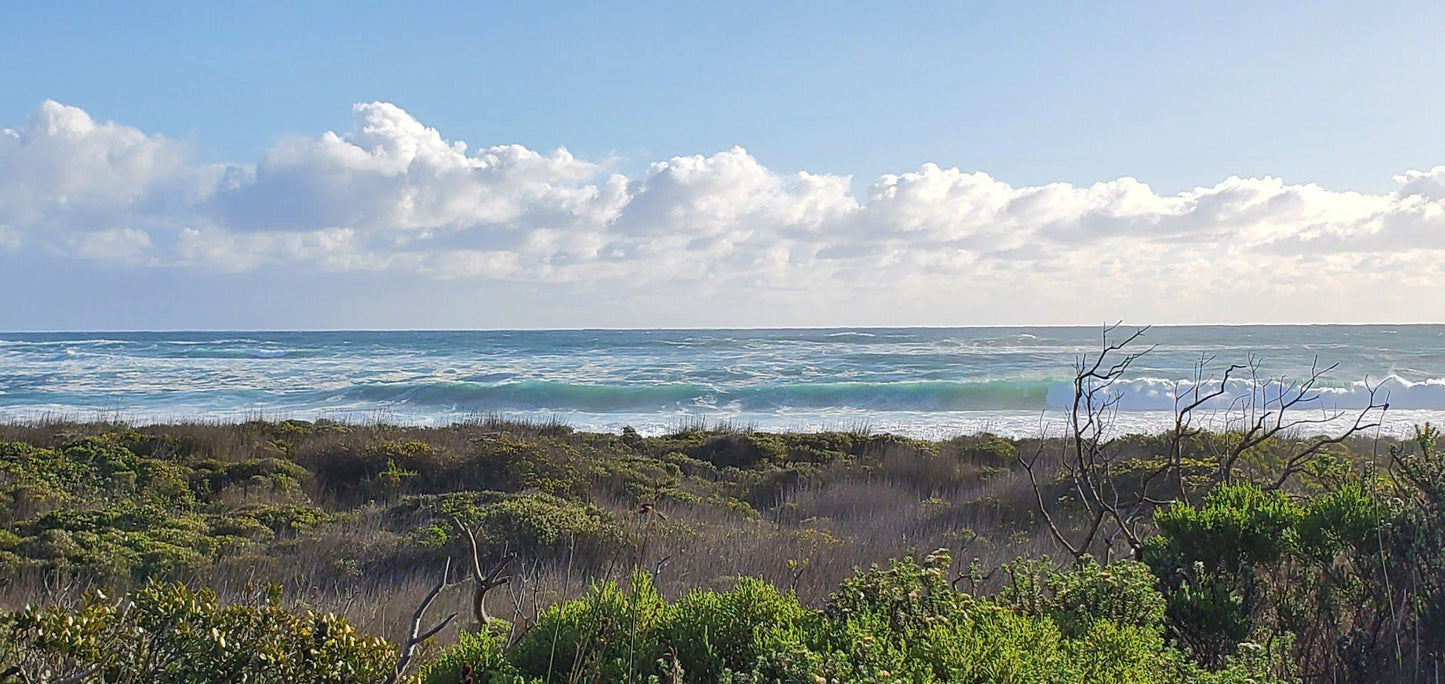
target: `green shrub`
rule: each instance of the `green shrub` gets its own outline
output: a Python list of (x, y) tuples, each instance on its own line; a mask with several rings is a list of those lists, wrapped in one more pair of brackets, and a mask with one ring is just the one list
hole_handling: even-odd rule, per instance
[(1009, 580), (998, 596), (1002, 603), (1024, 614), (1053, 619), (1065, 636), (1072, 638), (1088, 632), (1100, 620), (1155, 633), (1162, 631), (1166, 602), (1155, 587), (1156, 580), (1147, 565), (1123, 559), (1104, 567), (1087, 555), (1083, 560), (1061, 571), (1055, 570), (1045, 561), (1018, 560), (1006, 567)]
[(1200, 660), (1208, 664), (1216, 664), (1235, 652), (1236, 646), (1247, 639), (1252, 629), (1252, 607), (1235, 587), (1240, 581), (1208, 573), (1201, 565), (1184, 574), (1168, 594), (1166, 610), (1178, 636)]
[(687, 456), (704, 461), (720, 468), (729, 467), (751, 467), (765, 461), (784, 461), (787, 454), (787, 447), (778, 436), (752, 433), (723, 433), (715, 436), (687, 450)]
[(396, 660), (395, 650), (383, 640), (358, 634), (349, 624), (332, 614), (294, 613), (281, 608), (274, 592), (266, 603), (222, 605), (210, 591), (195, 592), (179, 584), (151, 584), (131, 596), (128, 605), (94, 596), (72, 611), (56, 607), (30, 608), (0, 618), (0, 631), (10, 648), (0, 651), (0, 669), (16, 667), (37, 681), (88, 671), (107, 682), (378, 682), (388, 675)]
[(420, 538), (444, 541), (459, 534), (446, 517), (454, 516), (477, 531), (479, 543), (499, 552), (503, 550), (533, 556), (558, 556), (567, 552), (573, 543), (583, 551), (606, 549), (614, 550), (628, 543), (626, 532), (613, 516), (594, 505), (543, 494), (519, 495), (495, 492), (462, 492), (453, 494), (406, 497), (394, 512), (403, 514), (424, 513), (435, 519), (422, 528), (411, 531)]
[(666, 608), (658, 629), (664, 645), (675, 655), (691, 681), (710, 684), (719, 681), (725, 670), (749, 671), (763, 655), (786, 649), (802, 641), (804, 625), (813, 615), (790, 594), (782, 594), (772, 584), (753, 578), (741, 578), (733, 590), (721, 593), (708, 590), (696, 590)]
[(228, 516), (250, 518), (278, 535), (292, 535), (319, 527), (336, 519), (336, 516), (314, 506), (306, 505), (249, 504), (227, 512)]
[(1380, 536), (1382, 527), (1387, 524), (1391, 512), (1359, 482), (1352, 482), (1308, 502), (1306, 509), (1298, 523), (1298, 535), (1303, 551), (1316, 561), (1331, 562), (1337, 554), (1347, 552), (1368, 557), (1378, 553), (1381, 548)]
[(1283, 492), (1261, 490), (1249, 484), (1221, 485), (1209, 494), (1197, 508), (1180, 504), (1163, 509), (1154, 517), (1164, 544), (1155, 547), (1155, 552), (1171, 552), (1189, 560), (1201, 562), (1211, 569), (1236, 569), (1245, 565), (1274, 562), (1292, 551), (1297, 540), (1296, 526), (1305, 512)]
[(311, 479), (311, 474), (303, 467), (291, 461), (278, 458), (262, 458), (227, 464), (213, 462), (203, 469), (198, 467), (193, 477), (200, 486), (200, 493), (204, 496), (211, 496), (232, 487), (254, 488), (278, 493), (299, 491), (301, 485)]
[(463, 675), (471, 678), (465, 680), (467, 684), (506, 684), (521, 683), (523, 679), (507, 658), (503, 648), (495, 635), (488, 631), (462, 631), (458, 636), (458, 642), (445, 650), (427, 665), (420, 678), (422, 684), (463, 684)]
[(1258, 566), (1275, 563), (1299, 551), (1298, 528), (1305, 511), (1282, 492), (1265, 492), (1249, 484), (1222, 485), (1202, 500), (1197, 508), (1178, 503), (1155, 514), (1160, 534), (1146, 544), (1142, 555), (1160, 581), (1166, 597), (1166, 613), (1174, 634), (1202, 664), (1216, 666), (1222, 664), (1251, 633), (1256, 616), (1262, 608)]
[(23, 518), (32, 512), (42, 512), (54, 506), (35, 505), (44, 500), (62, 502), (80, 496), (105, 500), (131, 499), (179, 506), (193, 503), (193, 496), (188, 485), (189, 468), (174, 462), (140, 456), (129, 450), (123, 437), (114, 433), (72, 440), (56, 450), (22, 443), (0, 443), (0, 500), (9, 504), (11, 519)]
[(921, 565), (911, 557), (891, 561), (887, 569), (875, 567), (846, 579), (830, 597), (823, 610), (824, 616), (832, 622), (842, 624), (851, 621), (867, 621), (886, 636), (907, 639), (917, 632), (931, 628), (940, 619), (948, 620), (957, 618), (971, 599), (954, 591), (945, 575), (952, 562), (947, 550), (939, 549), (927, 557)]
[(1067, 681), (1134, 683), (1157, 682), (1161, 684), (1183, 680), (1180, 655), (1165, 648), (1159, 629), (1112, 622), (1106, 619), (1098, 619), (1063, 644), (1061, 658)]
[(512, 650), (512, 661), (524, 676), (542, 678), (546, 681), (634, 681), (660, 673), (660, 662), (666, 653), (658, 640), (656, 628), (663, 615), (664, 604), (646, 573), (637, 572), (632, 575), (630, 590), (625, 590), (613, 581), (593, 585), (585, 596), (550, 606)]
[(909, 559), (897, 560), (888, 568), (867, 570), (844, 582), (828, 602), (810, 649), (792, 654), (795, 662), (804, 658), (815, 675), (845, 681), (976, 682), (1182, 682), (1182, 656), (1166, 646), (1163, 635), (1164, 600), (1153, 586), (1153, 578), (1143, 564), (1125, 561), (1105, 567), (1089, 560), (1059, 573), (1040, 563), (1016, 564), (1011, 571), (1015, 582), (997, 599), (978, 599), (953, 591), (945, 577), (949, 556), (940, 550), (919, 564)]
[(155, 504), (118, 503), (93, 511), (55, 511), (20, 528), (21, 541), (17, 546), (24, 556), (42, 561), (46, 568), (56, 570), (74, 570), (93, 577), (117, 579), (142, 579), (149, 576), (187, 574), (203, 567), (216, 547), (216, 541), (208, 536), (206, 523), (199, 515), (175, 513)]
[(944, 453), (955, 456), (961, 460), (986, 466), (1008, 468), (1015, 467), (1018, 449), (1012, 441), (989, 434), (961, 436), (943, 442), (941, 446)]
[(1091, 557), (1086, 557), (1082, 562), (1064, 571), (1050, 574), (1047, 584), (1051, 597), (1047, 613), (1067, 637), (1077, 637), (1093, 630), (1100, 621), (1121, 627), (1135, 628), (1144, 633), (1159, 633), (1163, 628), (1165, 601), (1155, 587), (1156, 580), (1145, 564), (1124, 559), (1102, 567)]
[(585, 492), (588, 463), (574, 446), (557, 439), (544, 437), (528, 439), (505, 433), (480, 441), (461, 465), (454, 481), (446, 483), (448, 490), (457, 489), (462, 482), (469, 488), (515, 492), (534, 490), (560, 496), (578, 496)]
[(845, 580), (828, 600), (822, 611), (823, 621), (817, 636), (818, 650), (832, 655), (824, 658), (824, 667), (848, 678), (875, 676), (877, 672), (899, 673), (907, 667), (909, 678), (923, 682), (944, 676), (949, 666), (950, 645), (935, 641), (965, 634), (956, 630), (967, 620), (966, 611), (973, 603), (973, 598), (953, 591), (946, 576), (951, 560), (946, 550), (940, 549), (927, 557), (921, 564), (910, 557), (892, 561), (887, 568), (874, 567)]
[[(1049, 681), (1062, 665), (1061, 636), (1051, 621), (1018, 614), (997, 605), (982, 604), (973, 606), (959, 619), (938, 623), (922, 633), (905, 657), (887, 665), (889, 672), (910, 681), (957, 682), (1034, 682)], [(864, 674), (878, 671), (876, 666), (867, 669)]]

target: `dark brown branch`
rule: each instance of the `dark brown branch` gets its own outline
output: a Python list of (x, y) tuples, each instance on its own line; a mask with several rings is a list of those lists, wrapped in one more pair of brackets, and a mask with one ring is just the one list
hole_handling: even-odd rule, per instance
[[(1102, 544), (1111, 559), (1117, 541), (1126, 541), (1137, 557), (1153, 512), (1232, 481), (1250, 453), (1277, 438), (1316, 425), (1332, 424), (1351, 415), (1346, 410), (1314, 416), (1302, 412), (1324, 397), (1323, 380), (1337, 365), (1322, 366), (1316, 358), (1303, 379), (1265, 379), (1258, 358), (1226, 367), (1220, 376), (1211, 377), (1206, 372), (1214, 357), (1201, 354), (1192, 379), (1174, 387), (1174, 425), (1159, 463), (1152, 465), (1127, 461), (1129, 450), (1116, 448), (1112, 431), (1124, 397), (1119, 389), (1136, 362), (1154, 347), (1136, 353), (1128, 349), (1148, 330), (1143, 328), (1111, 340), (1119, 325), (1105, 326), (1098, 353), (1081, 355), (1076, 359), (1072, 401), (1068, 406), (1063, 439), (1042, 439), (1032, 457), (1017, 457), (1035, 493), (1035, 503), (1051, 536), (1078, 561)], [(1291, 451), (1266, 487), (1277, 489), (1329, 448), (1381, 424), (1378, 413), (1389, 408), (1377, 395), (1379, 385), (1370, 388), (1370, 405), (1354, 416), (1353, 424), (1331, 436), (1290, 441)], [(1216, 401), (1229, 403), (1221, 411), (1226, 423), (1220, 440), (1210, 440), (1202, 445), (1214, 462), (1215, 474), (1200, 488), (1188, 482), (1185, 458), (1190, 439), (1211, 428), (1195, 424), (1201, 411), (1212, 410)], [(1061, 527), (1043, 489), (1055, 480), (1068, 487), (1082, 508), (1081, 525)], [(1057, 445), (1059, 461), (1052, 471), (1041, 470), (1042, 455)], [(1249, 391), (1246, 397), (1234, 387), (1241, 384)], [(1167, 493), (1155, 492), (1170, 483)]]
[(90, 667), (82, 671), (66, 676), (54, 680), (54, 684), (79, 684), (94, 675), (102, 668), (102, 664), (95, 664)]
[[(1369, 387), (1369, 399), (1368, 406), (1357, 414), (1352, 424), (1344, 431), (1334, 436), (1317, 438), (1288, 459), (1277, 479), (1265, 488), (1271, 490), (1278, 490), (1312, 458), (1330, 446), (1340, 444), (1357, 434), (1368, 431), (1380, 426), (1389, 407), (1388, 401), (1380, 401), (1378, 395), (1382, 383)], [(1380, 415), (1375, 419), (1370, 418), (1376, 410)], [(1315, 422), (1329, 422), (1331, 418), (1321, 421), (1309, 421), (1311, 424)], [(1340, 417), (1344, 414), (1336, 414), (1333, 418)]]
[(1067, 549), (1069, 553), (1077, 559), (1081, 557), (1079, 550), (1071, 544), (1059, 529), (1049, 513), (1043, 497), (1042, 489), (1037, 481), (1035, 473), (1035, 464), (1040, 456), (1037, 451), (1032, 458), (1027, 460), (1020, 455), (1016, 457), (1018, 461), (1025, 470), (1028, 476), (1036, 497), (1038, 509), (1054, 539)]

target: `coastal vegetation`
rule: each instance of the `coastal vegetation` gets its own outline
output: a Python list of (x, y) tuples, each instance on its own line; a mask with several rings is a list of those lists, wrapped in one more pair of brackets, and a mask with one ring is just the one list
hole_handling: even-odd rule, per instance
[(1109, 383), (1129, 370), (1123, 344), (1083, 361), (1067, 428), (1046, 438), (1008, 439), (984, 433), (931, 442), (869, 432), (765, 433), (725, 426), (685, 426), (665, 435), (583, 433), (561, 425), (482, 419), (439, 427), (294, 421), (136, 426), (116, 423), (31, 422), (0, 427), (0, 681), (200, 682), (204, 681), (457, 682), (1112, 682), (1423, 681), (1435, 678), (1445, 648), (1445, 446), (1430, 425), (1403, 439), (1379, 436), (1369, 410), (1318, 436), (1314, 414), (1292, 421), (1290, 410), (1307, 402), (1318, 376), (1279, 389), (1274, 401), (1210, 432), (1194, 425), (1214, 390), (1201, 381), (1183, 396), (1176, 429), (1157, 435), (1111, 435)]

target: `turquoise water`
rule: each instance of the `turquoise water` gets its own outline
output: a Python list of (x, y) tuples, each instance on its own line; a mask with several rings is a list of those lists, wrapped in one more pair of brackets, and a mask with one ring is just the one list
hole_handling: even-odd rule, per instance
[[(565, 421), (580, 428), (614, 430), (629, 424), (645, 432), (658, 432), (701, 421), (723, 421), (771, 429), (869, 428), (929, 437), (986, 429), (1014, 435), (1034, 434), (1058, 421), (1066, 401), (1073, 362), (1099, 347), (1099, 328), (908, 329), (533, 331), (0, 333), (0, 418), (123, 418), (138, 421), (301, 417), (434, 424), (489, 414)], [(1314, 362), (1338, 365), (1311, 411), (1362, 407), (1367, 400), (1366, 385), (1382, 382), (1389, 395), (1391, 430), (1420, 420), (1445, 418), (1445, 326), (1155, 327), (1140, 342), (1153, 347), (1122, 386), (1118, 422), (1126, 429), (1160, 429), (1201, 357), (1213, 357), (1215, 370), (1256, 358), (1266, 376), (1302, 377)], [(1242, 383), (1213, 407), (1220, 410), (1254, 393)]]

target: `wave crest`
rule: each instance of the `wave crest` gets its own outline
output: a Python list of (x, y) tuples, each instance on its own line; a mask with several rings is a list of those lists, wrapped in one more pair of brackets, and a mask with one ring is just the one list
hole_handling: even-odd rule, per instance
[[(1316, 387), (1305, 394), (1305, 399), (1294, 406), (1299, 409), (1362, 409), (1371, 406), (1371, 388), (1375, 390), (1374, 403), (1388, 402), (1391, 408), (1408, 409), (1445, 409), (1445, 378), (1432, 378), (1421, 381), (1412, 381), (1392, 375), (1379, 382), (1360, 381)], [(1148, 377), (1116, 382), (1109, 391), (1119, 397), (1118, 409), (1129, 411), (1174, 411), (1177, 404), (1188, 404), (1194, 388), (1193, 381)], [(1289, 380), (1263, 380), (1256, 382), (1245, 379), (1233, 379), (1224, 385), (1224, 393), (1202, 405), (1201, 410), (1226, 410), (1243, 406), (1273, 408), (1297, 394), (1299, 389)], [(1049, 405), (1066, 406), (1072, 401), (1072, 384), (1059, 382), (1050, 389), (1047, 400)], [(1218, 383), (1205, 382), (1200, 389), (1201, 394), (1208, 394), (1219, 389)]]
[(376, 384), (353, 387), (344, 394), (347, 399), (483, 410), (571, 410), (595, 412), (684, 409), (700, 407), (748, 410), (840, 408), (919, 411), (1030, 409), (1043, 408), (1051, 383), (1046, 381), (954, 382), (935, 381), (876, 383), (851, 382), (788, 384), (733, 388), (721, 388), (692, 384), (674, 384), (645, 386), (568, 384), (555, 382), (526, 381), (490, 385), (473, 383)]
[[(843, 382), (783, 384), (725, 388), (698, 384), (616, 385), (529, 381), (497, 383), (439, 382), (364, 384), (342, 391), (345, 400), (470, 410), (547, 410), (597, 412), (690, 410), (700, 408), (750, 411), (795, 409), (812, 410), (832, 408), (924, 412), (1010, 410), (1042, 410), (1069, 406), (1072, 400), (1071, 382), (1013, 380), (977, 382), (922, 381), (914, 382)], [(1119, 397), (1118, 408), (1125, 411), (1172, 411), (1192, 389), (1192, 382), (1162, 378), (1140, 378), (1116, 383), (1109, 391)], [(1445, 378), (1414, 382), (1393, 376), (1378, 384), (1376, 399), (1401, 409), (1445, 409)], [(1202, 405), (1199, 410), (1228, 410), (1250, 405), (1266, 408), (1277, 406), (1282, 393), (1288, 398), (1291, 388), (1289, 382), (1230, 380), (1224, 394)], [(1316, 388), (1295, 409), (1358, 409), (1370, 406), (1370, 385), (1363, 382)], [(1207, 385), (1202, 391), (1211, 391), (1217, 386)]]

